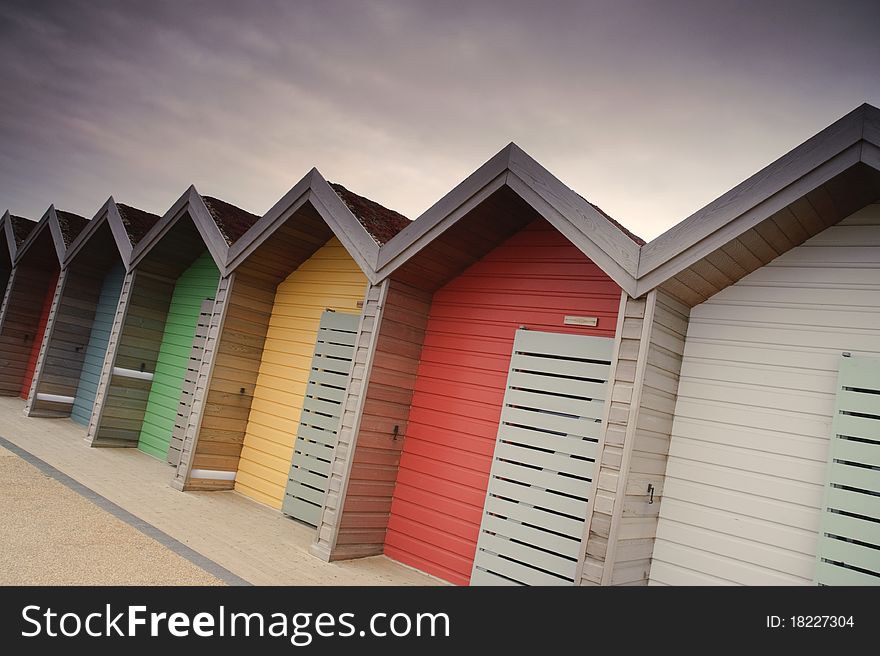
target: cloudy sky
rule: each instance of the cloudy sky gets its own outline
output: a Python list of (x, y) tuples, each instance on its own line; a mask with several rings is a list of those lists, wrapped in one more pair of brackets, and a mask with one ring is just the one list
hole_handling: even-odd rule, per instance
[(509, 141), (517, 143), (562, 180), (646, 238), (652, 238), (863, 102), (880, 105), (880, 2), (584, 0), (580, 2), (455, 1), (257, 1), (42, 2), (5, 0), (0, 8), (0, 208), (37, 218), (49, 205), (91, 216), (108, 196), (160, 214), (190, 185), (261, 215), (314, 165), (331, 180), (415, 218)]

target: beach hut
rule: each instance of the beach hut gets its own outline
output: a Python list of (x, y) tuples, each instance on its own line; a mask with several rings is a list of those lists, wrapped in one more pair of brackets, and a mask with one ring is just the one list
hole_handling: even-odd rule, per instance
[(65, 251), (88, 222), (85, 218), (50, 206), (17, 249), (0, 314), (0, 354), (4, 361), (0, 378), (0, 395), (28, 397), (34, 372)]
[(355, 337), (364, 318), (362, 307), (374, 273), (380, 245), (409, 223), (406, 218), (336, 184), (329, 184), (313, 169), (231, 247), (225, 271), (229, 279), (224, 305), (216, 311), (210, 330), (180, 463), (173, 484), (180, 489), (234, 489), (308, 524), (316, 525), (322, 504), (345, 391), (353, 363)]
[(114, 201), (112, 196), (99, 210), (66, 251), (25, 411), (28, 416), (57, 417), (70, 417), (78, 423), (88, 426), (100, 374), (120, 294), (133, 247), (160, 218), (155, 215)]
[(172, 442), (175, 426), (188, 411), (190, 396), (184, 390), (188, 372), (199, 360), (205, 318), (210, 317), (215, 301), (222, 299), (227, 281), (221, 274), (229, 246), (254, 223), (258, 217), (218, 199), (201, 195), (191, 186), (153, 227), (149, 229), (133, 250), (128, 273), (124, 279), (99, 379), (87, 436), (92, 446), (123, 446), (136, 447), (157, 458), (174, 460), (180, 447)]
[[(362, 363), (350, 383), (326, 501), (312, 553), (329, 560), (382, 553), (453, 583), (573, 584), (578, 580), (587, 520), (598, 483), (598, 455), (611, 408), (611, 379), (620, 337), (631, 330), (622, 308), (634, 287), (640, 240), (550, 174), (512, 143), (381, 248), (375, 282), (363, 312), (373, 320), (360, 326), (355, 362)], [(626, 388), (612, 390), (623, 399)]]
[[(865, 104), (646, 245), (641, 253), (639, 290), (655, 289), (656, 307), (653, 332), (666, 347), (647, 363), (640, 413), (634, 413), (636, 446), (651, 440), (669, 453), (655, 491), (656, 533), (644, 533), (653, 557), (642, 578), (656, 584), (880, 585), (880, 258), (880, 110)], [(614, 581), (615, 558), (605, 564), (605, 581)]]

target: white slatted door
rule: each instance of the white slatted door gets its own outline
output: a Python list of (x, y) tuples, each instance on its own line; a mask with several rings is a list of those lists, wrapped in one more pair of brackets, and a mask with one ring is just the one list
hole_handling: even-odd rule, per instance
[(573, 585), (587, 513), (589, 491), (594, 473), (614, 339), (540, 332), (521, 329), (516, 334), (471, 580), (471, 585)]
[(207, 338), (214, 305), (214, 299), (207, 299), (202, 303), (191, 350), (183, 383), (177, 413), (167, 456), (167, 462), (175, 466), (179, 463), (185, 432), (192, 410), (193, 396)]
[(296, 439), (282, 511), (286, 514), (314, 526), (319, 520), (329, 477), (333, 453), (341, 420), (345, 393), (352, 367), (360, 315), (327, 310), (322, 315)]
[(837, 392), (837, 405), (833, 419), (825, 502), (820, 527), (816, 580), (819, 585), (880, 585), (880, 360), (872, 358), (842, 357), (840, 365)]

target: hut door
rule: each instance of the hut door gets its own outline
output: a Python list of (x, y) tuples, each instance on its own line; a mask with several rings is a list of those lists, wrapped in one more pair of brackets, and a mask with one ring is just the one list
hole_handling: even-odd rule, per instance
[(817, 554), (816, 583), (820, 585), (880, 586), (880, 359), (844, 356), (840, 359), (836, 405), (833, 417), (824, 503), (822, 507)]
[(205, 299), (200, 308), (200, 312), (183, 382), (177, 413), (167, 456), (167, 461), (176, 467), (179, 462), (185, 432), (192, 408), (192, 404), (199, 368), (208, 334), (209, 326), (214, 304), (214, 299)]
[(539, 332), (520, 329), (516, 334), (470, 584), (475, 585), (573, 585), (580, 551), (598, 448), (614, 339), (609, 338)]
[(314, 526), (317, 525), (326, 492), (333, 452), (341, 420), (344, 397), (352, 367), (360, 315), (327, 310), (322, 315), (308, 382), (306, 388), (282, 510), (286, 514)]

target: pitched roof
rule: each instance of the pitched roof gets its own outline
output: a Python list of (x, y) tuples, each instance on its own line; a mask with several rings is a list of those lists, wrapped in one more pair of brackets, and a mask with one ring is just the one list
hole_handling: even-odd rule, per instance
[(116, 203), (116, 206), (122, 220), (130, 241), (133, 246), (137, 244), (140, 240), (160, 218), (159, 216), (121, 203)]
[(369, 199), (352, 192), (339, 183), (329, 182), (332, 188), (375, 241), (380, 245), (387, 242), (411, 222), (408, 218)]
[(203, 201), (228, 244), (230, 245), (239, 239), (260, 217), (219, 199), (208, 196), (202, 196)]
[(65, 247), (69, 246), (76, 237), (88, 223), (88, 219), (76, 214), (56, 209), (55, 212), (57, 217), (60, 230), (65, 243)]
[(13, 232), (16, 243), (16, 248), (20, 247), (28, 235), (37, 223), (31, 219), (9, 214)]

